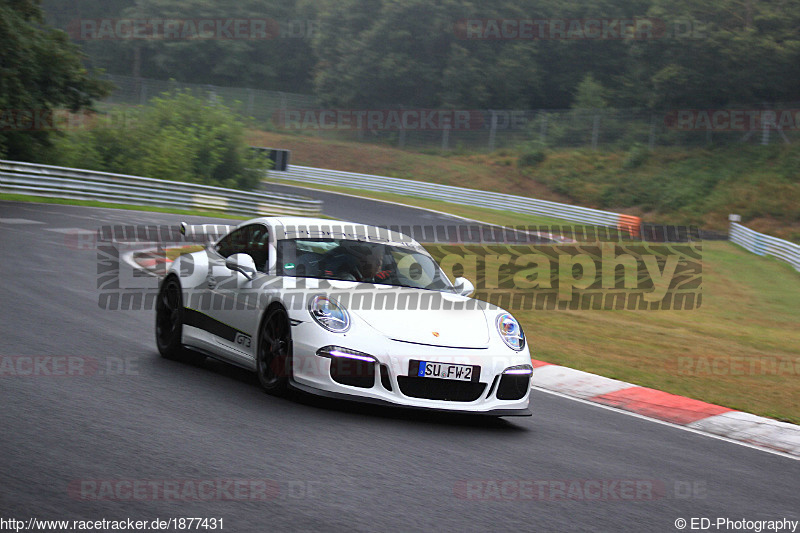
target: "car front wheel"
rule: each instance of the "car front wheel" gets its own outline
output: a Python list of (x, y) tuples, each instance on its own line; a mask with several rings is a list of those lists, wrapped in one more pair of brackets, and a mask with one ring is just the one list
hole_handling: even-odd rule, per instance
[(268, 310), (261, 327), (258, 344), (257, 363), (257, 371), (260, 384), (268, 394), (279, 395), (285, 394), (288, 389), (289, 378), (291, 363), (291, 350), (292, 346), (290, 326), (288, 315), (285, 309), (278, 305)]

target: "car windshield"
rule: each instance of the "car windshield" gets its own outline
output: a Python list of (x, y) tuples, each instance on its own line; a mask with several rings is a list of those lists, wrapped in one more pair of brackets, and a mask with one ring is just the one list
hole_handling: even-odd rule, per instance
[(452, 292), (452, 285), (433, 258), (421, 249), (414, 249), (390, 244), (341, 239), (287, 239), (277, 241), (278, 253), (277, 275), (286, 276), (342, 280)]

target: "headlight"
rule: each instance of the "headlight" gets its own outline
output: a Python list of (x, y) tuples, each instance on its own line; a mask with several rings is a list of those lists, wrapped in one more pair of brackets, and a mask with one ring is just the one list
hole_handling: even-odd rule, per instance
[(328, 330), (333, 332), (340, 333), (347, 331), (350, 326), (350, 318), (346, 309), (334, 300), (322, 295), (319, 295), (312, 298), (309, 303), (309, 312), (312, 317), (319, 325)]
[(373, 363), (377, 362), (374, 356), (358, 351), (342, 347), (328, 345), (317, 350), (316, 354), (321, 357), (332, 358), (342, 358), (351, 359)]
[(532, 365), (524, 364), (522, 365), (518, 365), (507, 368), (503, 371), (503, 374), (512, 375), (532, 375)]
[(525, 338), (521, 327), (515, 318), (508, 313), (501, 313), (496, 320), (496, 326), (501, 337), (507, 346), (516, 351), (521, 351), (525, 346)]

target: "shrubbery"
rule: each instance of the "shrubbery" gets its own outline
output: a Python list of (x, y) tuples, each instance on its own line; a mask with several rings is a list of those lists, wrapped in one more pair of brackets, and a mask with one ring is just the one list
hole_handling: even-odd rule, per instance
[(521, 168), (524, 167), (530, 167), (535, 166), (543, 162), (546, 158), (546, 148), (544, 144), (536, 141), (530, 141), (524, 148), (517, 161), (517, 166)]
[(623, 169), (632, 169), (640, 167), (649, 158), (650, 152), (647, 147), (637, 143), (635, 143), (628, 151), (622, 165)]
[(91, 127), (62, 134), (55, 142), (52, 162), (59, 165), (210, 185), (249, 190), (258, 187), (262, 169), (266, 168), (266, 162), (250, 150), (245, 140), (245, 129), (230, 109), (219, 103), (211, 104), (186, 92), (176, 92), (153, 99), (148, 106), (120, 112), (118, 108), (109, 115), (99, 116)]

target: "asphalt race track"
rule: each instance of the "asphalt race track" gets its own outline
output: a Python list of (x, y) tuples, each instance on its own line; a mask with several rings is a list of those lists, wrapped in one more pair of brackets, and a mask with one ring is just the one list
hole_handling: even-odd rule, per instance
[(265, 186), (267, 191), (285, 194), (295, 194), (324, 201), (324, 210), (325, 214), (338, 219), (355, 221), (360, 223), (379, 226), (389, 224), (417, 225), (432, 224), (450, 225), (466, 223), (463, 219), (449, 216), (421, 209), (414, 209), (389, 202), (371, 201), (343, 194), (327, 192), (306, 188), (287, 185), (269, 183)]
[[(105, 310), (99, 307), (97, 251), (70, 245), (69, 236), (107, 224), (176, 224), (182, 216), (82, 207), (0, 202), (0, 278), (3, 286), (0, 313), (0, 402), (0, 518), (86, 520), (223, 518), (224, 531), (641, 531), (674, 532), (676, 519), (800, 520), (800, 461), (534, 390), (531, 417), (494, 420), (407, 412), (306, 397), (279, 399), (264, 394), (251, 374), (212, 360), (193, 365), (162, 360), (154, 346), (154, 311)], [(451, 219), (399, 206), (358, 200), (326, 202), (326, 213), (368, 223), (453, 223)], [(15, 364), (48, 356), (69, 356), (67, 364), (94, 365), (96, 371), (56, 376)], [(535, 355), (536, 331), (527, 331)]]

